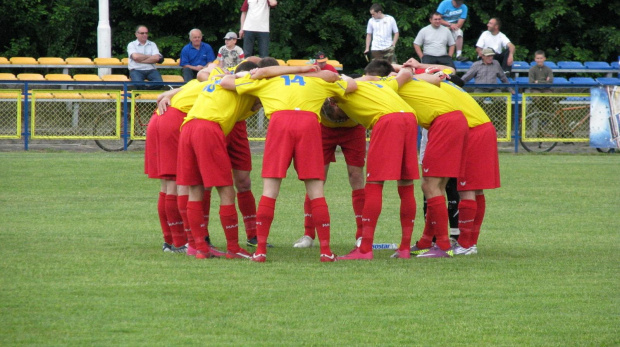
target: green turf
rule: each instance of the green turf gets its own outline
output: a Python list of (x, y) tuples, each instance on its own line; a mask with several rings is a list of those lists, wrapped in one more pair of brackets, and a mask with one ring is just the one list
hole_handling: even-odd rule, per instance
[[(142, 153), (59, 153), (16, 152), (0, 154), (0, 345), (231, 345), (310, 345), (333, 346), (375, 345), (564, 346), (611, 346), (620, 344), (620, 293), (618, 208), (620, 204), (620, 155), (501, 155), (502, 188), (487, 193), (487, 211), (477, 256), (448, 259), (390, 260), (391, 251), (376, 251), (373, 262), (318, 263), (318, 248), (294, 249), (290, 246), (303, 233), (303, 187), (292, 171), (283, 183), (270, 238), (276, 248), (270, 249), (265, 265), (238, 260), (201, 260), (161, 252), (162, 239), (155, 208), (159, 183), (142, 175)], [(354, 222), (343, 159), (331, 166), (326, 195), (332, 218), (332, 246), (341, 255), (353, 248)], [(398, 197), (394, 182), (386, 184), (383, 207), (375, 242), (399, 242)], [(210, 229), (216, 245), (225, 245), (217, 214), (217, 196), (213, 196)], [(418, 211), (414, 240), (422, 231), (420, 186), (416, 180)], [(255, 156), (254, 195), (260, 197), (260, 156)]]

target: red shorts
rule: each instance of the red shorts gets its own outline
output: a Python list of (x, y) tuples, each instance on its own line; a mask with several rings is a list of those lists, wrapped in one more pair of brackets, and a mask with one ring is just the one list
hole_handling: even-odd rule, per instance
[(248, 138), (246, 121), (244, 120), (236, 123), (231, 132), (226, 137), (227, 148), (233, 170), (251, 171), (252, 169), (251, 153)]
[(417, 122), (414, 113), (393, 113), (382, 116), (377, 122), (372, 130), (367, 161), (367, 170), (366, 181), (406, 180), (419, 179), (419, 172), (417, 158)]
[(500, 188), (499, 164), (497, 146), (497, 135), (494, 126), (489, 122), (469, 129), (469, 137), (467, 147), (466, 167), (464, 175), (458, 177), (457, 191), (465, 191), (491, 189)]
[(146, 132), (145, 150), (144, 165), (144, 173), (147, 174), (148, 178), (159, 179), (161, 178), (159, 174), (158, 167), (158, 143), (157, 138), (158, 134), (157, 129), (157, 125), (160, 117), (154, 112), (149, 121)]
[(187, 114), (173, 107), (168, 107), (166, 111), (159, 118), (157, 129), (158, 135), (157, 139), (158, 143), (158, 164), (160, 176), (165, 179), (176, 180), (177, 170), (177, 165), (178, 147), (180, 132), (180, 128), (186, 115)]
[(422, 163), (423, 177), (459, 177), (465, 173), (466, 149), (469, 129), (466, 119), (461, 111), (454, 111), (439, 116), (432, 122), (428, 132), (428, 140)]
[(208, 187), (233, 186), (232, 173), (232, 169), (226, 146), (226, 140), (219, 124), (211, 121), (199, 119), (195, 119), (188, 122), (183, 126), (179, 142), (179, 156), (178, 165), (177, 184), (182, 185), (201, 185)]
[(313, 179), (325, 180), (324, 166), (322, 153), (321, 130), (316, 113), (305, 111), (279, 111), (272, 114), (268, 127), (264, 153), (262, 174), (262, 178), (284, 178), (291, 163), (294, 158), (294, 166), (300, 180)]
[(363, 126), (332, 128), (321, 125), (322, 140), (324, 163), (326, 166), (331, 162), (336, 162), (335, 154), (337, 146), (340, 146), (344, 155), (347, 165), (358, 167), (362, 167), (365, 165), (366, 145), (366, 130)]

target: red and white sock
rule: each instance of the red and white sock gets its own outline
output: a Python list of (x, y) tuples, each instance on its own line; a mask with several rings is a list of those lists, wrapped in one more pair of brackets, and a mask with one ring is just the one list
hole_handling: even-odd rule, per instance
[(448, 214), (445, 196), (437, 196), (427, 200), (427, 213), (426, 222), (429, 228), (436, 240), (436, 245), (443, 250), (448, 250), (451, 246), (449, 239), (448, 228)]
[(465, 248), (470, 248), (473, 244), (474, 223), (475, 217), (477, 213), (477, 204), (475, 200), (460, 200), (458, 205), (458, 209), (459, 213), (458, 222), (460, 233), (458, 240), (459, 245)]
[(219, 213), (222, 226), (225, 233), (226, 238), (227, 242), (227, 250), (232, 253), (236, 253), (240, 250), (238, 232), (238, 218), (237, 211), (234, 204), (232, 205), (221, 205)]
[(413, 188), (412, 184), (407, 186), (398, 186), (398, 192), (401, 200), (400, 209), (400, 216), (402, 235), (399, 250), (409, 250), (411, 246), (411, 240), (414, 226), (416, 210), (416, 205)]
[(177, 197), (176, 195), (166, 194), (166, 215), (168, 220), (168, 224), (170, 228), (172, 235), (173, 243), (175, 247), (180, 247), (184, 246), (187, 242), (187, 238), (183, 226), (183, 222), (180, 214), (178, 208)]
[(237, 193), (238, 206), (242, 216), (245, 228), (247, 239), (251, 239), (256, 237), (256, 205), (255, 198), (251, 190), (243, 192)]
[(330, 248), (330, 217), (326, 201), (324, 197), (320, 197), (310, 201), (311, 205), (312, 217), (320, 243), (320, 250), (321, 254), (325, 254), (329, 255), (333, 254)]
[(313, 239), (315, 239), (316, 234), (315, 233), (315, 225), (313, 221), (311, 202), (307, 194), (305, 195), (304, 206), (304, 235), (309, 237)]
[(172, 234), (168, 222), (166, 214), (166, 193), (159, 192), (157, 207), (158, 215), (163, 236), (164, 240), (167, 244), (172, 245), (173, 243)]
[(352, 205), (355, 217), (356, 227), (357, 227), (356, 231), (355, 240), (362, 236), (363, 227), (362, 218), (365, 200), (365, 190), (363, 189), (352, 190)]
[(210, 208), (211, 198), (211, 190), (205, 190), (203, 196), (202, 204), (204, 221), (206, 237), (210, 235), (208, 227), (209, 223)]
[(181, 216), (183, 223), (184, 230), (190, 247), (195, 248), (195, 244), (187, 216), (187, 209), (188, 195), (177, 195), (177, 201), (179, 212)]
[(259, 202), (257, 213), (257, 218), (256, 222), (257, 230), (257, 245), (256, 254), (267, 254), (267, 240), (269, 235), (270, 229), (274, 216), (274, 214), (276, 199), (271, 198), (264, 196), (262, 196)]
[(363, 225), (362, 242), (360, 246), (360, 253), (367, 253), (372, 251), (372, 247), (377, 221), (381, 212), (382, 206), (382, 195), (383, 185), (379, 184), (374, 184), (368, 183), (365, 187), (365, 202), (363, 212), (363, 217), (362, 221)]
[(474, 222), (473, 229), (474, 230), (472, 239), (473, 245), (477, 245), (481, 227), (484, 219), (486, 209), (486, 205), (485, 194), (476, 195), (476, 199), (477, 207), (476, 214)]
[(205, 240), (206, 232), (203, 208), (202, 205), (204, 204), (200, 201), (188, 201), (187, 206), (187, 213), (188, 219), (193, 237), (196, 245), (196, 249), (206, 254), (209, 250), (208, 246)]

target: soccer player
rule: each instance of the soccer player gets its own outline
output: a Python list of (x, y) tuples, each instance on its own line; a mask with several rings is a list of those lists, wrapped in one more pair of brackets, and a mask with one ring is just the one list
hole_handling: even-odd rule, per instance
[[(322, 155), (320, 128), (318, 123), (320, 108), (327, 97), (341, 95), (355, 90), (356, 84), (352, 81), (342, 81), (338, 75), (328, 71), (319, 71), (317, 66), (287, 67), (279, 67), (273, 66), (259, 69), (243, 76), (233, 75), (224, 77), (221, 85), (225, 88), (235, 90), (241, 95), (252, 95), (260, 98), (267, 116), (270, 120), (265, 145), (262, 176), (263, 180), (263, 194), (260, 200), (257, 213), (257, 227), (258, 245), (251, 259), (256, 262), (265, 262), (267, 251), (267, 240), (274, 215), (276, 199), (279, 193), (281, 181), (285, 176), (293, 158), (299, 179), (304, 181), (307, 193), (311, 201), (312, 214), (320, 242), (320, 261), (331, 262), (336, 258), (329, 245), (330, 229), (330, 220), (328, 208), (323, 194), (324, 168)], [(309, 72), (314, 71), (316, 76), (322, 76), (335, 82), (331, 83), (319, 78), (304, 76), (295, 73)]]
[[(323, 153), (323, 159), (325, 167), (325, 177), (327, 178), (330, 162), (336, 162), (335, 151), (340, 146), (346, 162), (349, 181), (352, 189), (352, 203), (357, 229), (355, 239), (361, 241), (362, 231), (362, 212), (364, 205), (364, 177), (363, 168), (365, 164), (366, 148), (366, 130), (363, 126), (352, 120), (342, 112), (335, 114), (329, 112), (331, 107), (335, 106), (335, 101), (331, 98), (327, 98), (321, 109), (321, 129)], [(315, 226), (312, 219), (310, 200), (306, 194), (304, 205), (304, 235), (294, 243), (293, 247), (298, 248), (312, 247), (315, 237)]]
[[(399, 95), (410, 105), (415, 108), (419, 126), (428, 129), (428, 140), (422, 164), (423, 178), (422, 189), (427, 200), (427, 210), (425, 227), (422, 237), (411, 249), (411, 253), (419, 257), (453, 257), (448, 232), (448, 215), (445, 196), (445, 187), (450, 177), (459, 177), (465, 171), (465, 160), (468, 130), (467, 122), (463, 114), (450, 96), (439, 88), (440, 81), (439, 77), (427, 74), (419, 74), (397, 91)], [(419, 63), (412, 58), (402, 66), (417, 68)], [(433, 236), (436, 240), (436, 245), (432, 246)], [(401, 66), (394, 65), (398, 71)]]
[(396, 180), (401, 201), (400, 216), (402, 237), (400, 246), (393, 256), (395, 258), (410, 258), (410, 246), (416, 210), (413, 188), (413, 180), (419, 178), (417, 158), (417, 123), (413, 108), (411, 107), (398, 96), (397, 90), (408, 82), (412, 76), (411, 69), (402, 69), (394, 79), (381, 80), (376, 76), (386, 76), (394, 70), (388, 61), (383, 59), (376, 59), (367, 65), (364, 76), (356, 80), (359, 88), (353, 93), (336, 97), (338, 106), (332, 106), (330, 111), (336, 113), (338, 108), (351, 118), (368, 129), (372, 129), (370, 144), (368, 151), (364, 206), (362, 214), (363, 231), (361, 244), (345, 256), (338, 257), (338, 260), (368, 260), (373, 259), (372, 245), (377, 222), (381, 212), (383, 184), (388, 180)]

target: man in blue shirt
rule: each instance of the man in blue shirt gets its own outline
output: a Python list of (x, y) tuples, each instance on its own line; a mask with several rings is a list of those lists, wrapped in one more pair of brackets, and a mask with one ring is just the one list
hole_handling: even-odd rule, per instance
[(192, 29), (189, 33), (190, 43), (183, 47), (181, 52), (180, 63), (179, 63), (182, 68), (182, 74), (185, 82), (189, 82), (191, 80), (196, 78), (197, 73), (211, 62), (215, 61), (215, 55), (210, 45), (206, 43), (202, 42), (203, 35), (199, 29)]
[(463, 0), (443, 0), (439, 5), (436, 11), (442, 15), (442, 19), (441, 24), (447, 27), (451, 30), (456, 46), (456, 60), (461, 61), (468, 60), (462, 55), (463, 43), (463, 33), (462, 28), (467, 17), (468, 9)]

